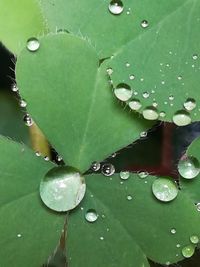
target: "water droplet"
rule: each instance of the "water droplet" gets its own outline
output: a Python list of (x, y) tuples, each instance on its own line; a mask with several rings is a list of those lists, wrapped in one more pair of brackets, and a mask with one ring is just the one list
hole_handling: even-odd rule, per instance
[(162, 111), (162, 112), (159, 113), (159, 116), (163, 118), (164, 117), (166, 116), (166, 113)]
[(91, 169), (94, 171), (98, 171), (100, 169), (101, 165), (99, 162), (93, 162), (91, 166)]
[(117, 153), (115, 152), (111, 154), (110, 158), (115, 158), (117, 155)]
[(150, 92), (143, 92), (143, 95), (142, 93), (143, 98), (148, 98), (150, 94), (148, 93)]
[(20, 238), (23, 236), (21, 234), (17, 234), (17, 237)]
[(198, 59), (198, 55), (197, 54), (193, 54), (192, 58), (195, 60), (197, 60)]
[(157, 110), (153, 107), (149, 107), (145, 109), (144, 109), (142, 113), (144, 118), (148, 120), (154, 120), (158, 119), (159, 116)]
[(127, 200), (130, 200), (128, 201), (132, 200), (132, 196), (130, 195), (128, 195), (127, 198)]
[(192, 257), (195, 251), (195, 247), (192, 245), (187, 245), (189, 246), (185, 246), (182, 250), (182, 254), (185, 258), (189, 258)]
[(12, 89), (13, 92), (17, 92), (18, 90), (18, 88), (16, 84), (14, 84), (11, 89)]
[(142, 107), (142, 105), (138, 99), (134, 99), (128, 103), (129, 107), (133, 110), (137, 111), (138, 110)]
[(40, 44), (37, 38), (30, 38), (29, 40), (28, 38), (27, 45), (27, 49), (32, 52), (34, 52), (38, 50), (40, 46)]
[(172, 95), (170, 95), (169, 98), (170, 101), (174, 100), (174, 96)]
[(158, 104), (155, 100), (152, 104), (153, 107), (157, 107), (158, 105)]
[(178, 126), (185, 126), (191, 123), (191, 118), (188, 112), (187, 112), (183, 110), (176, 112), (173, 117), (173, 122)]
[(198, 203), (196, 204), (197, 210), (198, 211), (200, 211), (200, 203)]
[(120, 174), (120, 178), (123, 180), (127, 180), (130, 176), (130, 175), (129, 171), (121, 171)]
[(26, 114), (23, 119), (23, 120), (28, 127), (29, 125), (29, 127), (33, 125), (34, 122), (33, 121), (29, 114)]
[(168, 266), (171, 264), (168, 260), (166, 263), (167, 267)]
[(70, 210), (75, 208), (81, 201), (85, 195), (86, 187), (85, 181), (83, 176), (79, 172), (79, 171), (72, 167), (61, 166), (55, 167), (48, 171), (42, 180), (40, 184), (40, 195), (42, 200), (46, 206), (53, 210), (62, 212)]
[(20, 107), (24, 108), (25, 106), (26, 108), (27, 104), (25, 100), (21, 99), (20, 102)]
[(37, 157), (41, 156), (41, 153), (38, 151), (35, 152), (35, 153)]
[(126, 67), (130, 67), (130, 63), (127, 62), (126, 65)]
[(126, 84), (122, 83), (120, 84), (114, 89), (114, 93), (117, 98), (122, 101), (126, 101), (129, 100), (132, 96), (133, 92), (130, 86)]
[(188, 179), (192, 179), (196, 177), (200, 172), (200, 165), (198, 160), (194, 157), (189, 157), (185, 159), (181, 159), (178, 164), (178, 171), (180, 175), (184, 178)]
[(169, 231), (173, 234), (176, 234), (176, 230), (177, 229), (173, 228)]
[(164, 202), (168, 202), (173, 200), (177, 197), (178, 193), (178, 189), (174, 181), (171, 180), (166, 178), (158, 178), (153, 182), (152, 189), (154, 196), (159, 200)]
[(177, 248), (181, 248), (179, 247), (182, 245), (178, 244), (176, 246)]
[(113, 69), (111, 68), (107, 68), (107, 71), (108, 75), (112, 75), (113, 71)]
[(135, 78), (135, 76), (134, 75), (130, 75), (129, 78), (130, 80), (134, 80)]
[(138, 173), (139, 178), (143, 179), (147, 177), (149, 174), (148, 172), (144, 171)]
[(190, 237), (190, 239), (191, 243), (195, 244), (199, 243), (199, 239), (198, 236), (194, 235)]
[(59, 155), (58, 154), (56, 158), (58, 162), (60, 162), (64, 159)]
[(180, 74), (177, 78), (178, 80), (182, 80), (182, 76)]
[(102, 174), (105, 176), (112, 176), (115, 172), (115, 167), (111, 164), (107, 164), (109, 163), (105, 164), (104, 164), (101, 169)]
[(187, 111), (189, 111), (193, 110), (196, 106), (196, 101), (194, 99), (190, 98), (189, 98), (185, 101), (184, 106)]
[(94, 209), (89, 209), (85, 214), (85, 219), (89, 222), (91, 223), (96, 221), (98, 219), (98, 215)]
[(47, 156), (45, 156), (44, 159), (45, 161), (49, 161), (51, 159)]
[(144, 131), (140, 133), (140, 137), (143, 138), (147, 137), (147, 132)]
[(147, 20), (143, 20), (141, 23), (142, 28), (147, 28), (148, 26), (149, 25)]
[(118, 0), (112, 0), (109, 5), (109, 10), (112, 14), (117, 15), (121, 14), (122, 13), (124, 8), (123, 5), (122, 1)]
[(101, 235), (100, 240), (104, 240), (104, 236), (103, 238)]

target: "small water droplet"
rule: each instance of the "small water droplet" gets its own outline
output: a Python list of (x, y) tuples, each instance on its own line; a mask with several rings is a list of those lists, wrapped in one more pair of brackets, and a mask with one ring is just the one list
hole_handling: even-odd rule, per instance
[(11, 88), (13, 92), (17, 92), (18, 90), (18, 88), (16, 84), (12, 85), (12, 88)]
[(149, 174), (149, 173), (145, 171), (142, 171), (138, 173), (139, 178), (143, 179), (147, 177)]
[(112, 14), (117, 15), (121, 14), (122, 13), (124, 8), (123, 5), (122, 1), (118, 0), (112, 0), (109, 5), (109, 10)]
[(93, 162), (91, 166), (91, 169), (96, 172), (97, 171), (100, 169), (101, 165), (99, 162)]
[(130, 86), (126, 84), (122, 83), (120, 84), (114, 89), (114, 93), (117, 98), (122, 101), (126, 101), (129, 100), (132, 96), (133, 92)]
[(168, 202), (173, 200), (177, 197), (178, 193), (178, 189), (174, 181), (171, 180), (166, 178), (158, 178), (153, 182), (152, 189), (154, 196), (159, 200), (164, 202)]
[(152, 104), (153, 107), (157, 107), (158, 105), (158, 104), (155, 100)]
[(123, 180), (127, 180), (130, 176), (130, 175), (129, 171), (121, 171), (120, 174), (120, 178)]
[(196, 204), (197, 210), (198, 211), (200, 211), (200, 202)]
[(130, 63), (127, 62), (125, 65), (127, 66), (125, 67), (130, 67)]
[(174, 96), (172, 95), (170, 95), (169, 98), (170, 101), (174, 100)]
[(101, 240), (103, 241), (104, 239), (105, 238), (101, 236), (100, 239)]
[(163, 111), (162, 110), (159, 114), (160, 117), (164, 118), (166, 115), (167, 114)]
[(111, 68), (107, 68), (107, 71), (108, 75), (112, 75), (113, 71), (113, 69)]
[(102, 174), (105, 176), (112, 176), (115, 172), (115, 168), (112, 164), (106, 163), (108, 164), (104, 164), (101, 169)]
[(45, 161), (49, 161), (51, 159), (47, 156), (45, 156), (44, 159)]
[(34, 122), (33, 121), (29, 114), (26, 114), (23, 119), (23, 120), (28, 127), (29, 125), (29, 127), (33, 125)]
[(21, 234), (17, 234), (17, 237), (20, 238), (23, 236)]
[(182, 80), (182, 76), (180, 74), (177, 78), (178, 80)]
[(196, 177), (200, 172), (200, 165), (198, 160), (194, 157), (188, 157), (185, 159), (181, 159), (178, 164), (178, 171), (180, 175), (184, 178), (188, 179), (192, 179)]
[(190, 237), (190, 239), (191, 243), (195, 244), (199, 243), (199, 239), (198, 236), (194, 235)]
[(133, 110), (135, 111), (139, 110), (142, 106), (142, 105), (138, 99), (134, 99), (128, 103), (129, 107)]
[(189, 111), (193, 110), (196, 106), (196, 101), (194, 99), (190, 98), (188, 98), (184, 103), (184, 108), (188, 111)]
[(98, 215), (96, 211), (97, 210), (91, 209), (89, 209), (85, 214), (85, 218), (88, 222), (92, 223), (96, 221), (98, 219)]
[(147, 20), (143, 20), (141, 23), (142, 28), (147, 28), (149, 25)]
[(191, 123), (191, 118), (188, 112), (184, 111), (185, 110), (181, 110), (177, 112), (176, 112), (173, 117), (173, 122), (178, 126), (185, 126)]
[(169, 231), (173, 234), (176, 234), (176, 230), (177, 229), (173, 228)]
[(80, 203), (84, 196), (86, 190), (86, 186), (84, 178), (79, 171), (72, 167), (67, 166), (59, 166), (53, 168), (49, 171), (47, 173), (41, 181), (40, 186), (40, 196), (45, 205), (51, 209), (56, 211), (61, 212), (67, 211), (75, 208)]
[(182, 254), (185, 258), (189, 258), (192, 257), (195, 251), (195, 247), (192, 245), (187, 245), (189, 246), (185, 246), (182, 250)]
[(127, 200), (130, 200), (128, 201), (132, 200), (132, 196), (130, 195), (128, 195), (127, 198)]
[(181, 248), (179, 247), (182, 245), (178, 244), (176, 246), (177, 248)]
[(140, 137), (143, 138), (147, 137), (147, 132), (144, 131), (140, 133)]
[(58, 154), (56, 158), (58, 162), (60, 162), (64, 159), (59, 155)]
[(27, 105), (26, 101), (22, 99), (20, 101), (20, 107), (25, 108)]
[(29, 40), (28, 38), (27, 45), (27, 49), (32, 52), (34, 52), (38, 50), (40, 46), (40, 44), (37, 38), (30, 38)]
[(197, 60), (198, 59), (198, 55), (197, 54), (193, 54), (192, 58), (195, 60)]
[(130, 75), (129, 78), (130, 80), (134, 80), (135, 78), (135, 76), (134, 75)]
[(143, 98), (148, 98), (150, 94), (148, 93), (150, 92), (143, 92), (143, 95), (142, 93)]
[(35, 153), (37, 157), (41, 156), (41, 153), (38, 151), (35, 152)]
[(154, 120), (158, 119), (159, 116), (157, 110), (153, 107), (146, 107), (148, 108), (144, 109), (142, 113), (144, 118), (148, 120)]

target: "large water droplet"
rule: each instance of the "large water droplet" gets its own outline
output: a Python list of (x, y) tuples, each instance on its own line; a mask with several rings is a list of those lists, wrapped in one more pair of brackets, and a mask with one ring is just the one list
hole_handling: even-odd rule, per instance
[(130, 176), (130, 175), (129, 171), (121, 171), (120, 174), (120, 178), (123, 180), (127, 180)]
[(72, 167), (61, 166), (55, 167), (48, 171), (42, 180), (40, 184), (40, 195), (42, 200), (46, 206), (53, 210), (62, 212), (70, 210), (75, 208), (81, 201), (85, 195), (86, 187), (85, 181), (83, 176), (79, 172), (79, 171)]
[(185, 246), (182, 250), (182, 254), (185, 258), (189, 258), (192, 257), (195, 251), (195, 247), (192, 245), (187, 245), (189, 246)]
[(40, 44), (37, 38), (30, 38), (29, 40), (28, 38), (27, 45), (27, 49), (32, 52), (34, 52), (38, 50), (40, 46)]
[(198, 236), (194, 235), (190, 237), (190, 239), (191, 243), (195, 244), (199, 243), (199, 239)]
[(191, 123), (191, 118), (188, 112), (187, 112), (183, 110), (181, 110), (174, 114), (173, 118), (173, 122), (178, 126), (185, 126)]
[(99, 162), (93, 162), (91, 166), (91, 169), (96, 172), (97, 171), (100, 169), (101, 165)]
[(97, 213), (94, 209), (90, 209), (86, 212), (85, 217), (85, 219), (89, 222), (91, 223), (96, 221), (98, 218), (98, 214)]
[(132, 96), (133, 92), (130, 86), (126, 84), (122, 83), (118, 85), (117, 86), (114, 90), (114, 93), (117, 98), (122, 101), (126, 101), (130, 99)]
[(178, 189), (176, 185), (172, 180), (165, 178), (158, 178), (153, 182), (152, 189), (154, 196), (159, 200), (164, 202), (168, 202), (173, 200), (177, 197), (178, 193)]
[(194, 157), (189, 157), (185, 159), (181, 159), (178, 164), (178, 171), (180, 175), (184, 178), (188, 179), (192, 179), (196, 177), (200, 172), (200, 165), (198, 160)]
[(136, 111), (140, 109), (142, 106), (142, 105), (138, 99), (133, 99), (133, 100), (128, 103), (130, 104), (128, 104), (131, 109)]
[(148, 120), (154, 120), (158, 119), (159, 116), (157, 110), (153, 107), (149, 107), (145, 109), (144, 109), (142, 113), (144, 118)]
[(122, 1), (118, 0), (112, 0), (109, 5), (109, 10), (112, 14), (117, 15), (121, 14), (122, 13), (124, 8), (123, 5)]
[(34, 122), (33, 121), (29, 114), (26, 114), (23, 119), (23, 120), (28, 127), (29, 125), (29, 127), (33, 125)]
[(189, 111), (193, 110), (196, 106), (196, 101), (194, 99), (190, 98), (188, 98), (184, 103), (184, 108), (188, 111)]
[(147, 28), (148, 26), (149, 25), (147, 20), (143, 20), (141, 23), (142, 28)]
[(115, 168), (112, 164), (106, 163), (108, 164), (104, 164), (101, 169), (102, 174), (105, 176), (112, 176), (115, 172)]

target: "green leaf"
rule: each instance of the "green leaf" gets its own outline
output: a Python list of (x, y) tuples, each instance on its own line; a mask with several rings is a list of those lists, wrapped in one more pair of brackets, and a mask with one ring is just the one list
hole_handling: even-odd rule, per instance
[(0, 11), (1, 9), (0, 22), (1, 25), (0, 30), (0, 40), (12, 53), (18, 54), (22, 48), (26, 46), (26, 43), (29, 38), (44, 34), (46, 31), (46, 27), (44, 19), (42, 15), (41, 10), (39, 4), (37, 0), (8, 0), (10, 1), (4, 0), (0, 0)]
[[(87, 187), (87, 193), (80, 207), (70, 214), (68, 225), (67, 242), (67, 250), (70, 267), (95, 266), (99, 267), (104, 266), (143, 266), (148, 266), (145, 259), (144, 254), (148, 258), (162, 264), (173, 263), (183, 259), (182, 252), (183, 247), (190, 244), (190, 236), (195, 234), (200, 237), (199, 221), (200, 223), (200, 213), (198, 213), (193, 202), (185, 192), (180, 191), (176, 199), (168, 203), (160, 202), (152, 195), (152, 184), (157, 177), (149, 176), (144, 179), (139, 178), (137, 174), (131, 174), (128, 180), (122, 183), (118, 175), (115, 175), (110, 178), (100, 175), (90, 175), (86, 177)], [(98, 218), (94, 223), (89, 223), (85, 218), (85, 214), (90, 209), (94, 209), (98, 213)], [(172, 228), (176, 230), (176, 233), (171, 233)], [(133, 198), (129, 201), (128, 196)], [(136, 258), (138, 262), (133, 261)]]
[(61, 155), (68, 164), (84, 171), (88, 169), (93, 161), (100, 161), (106, 158), (112, 153), (133, 142), (134, 140), (139, 138), (139, 133), (149, 128), (152, 124), (143, 121), (135, 115), (121, 112), (121, 108), (117, 102), (113, 101), (112, 91), (109, 85), (104, 64), (98, 67), (99, 61), (95, 51), (88, 43), (76, 37), (63, 33), (55, 35), (50, 35), (40, 39), (40, 49), (34, 53), (25, 49), (19, 57), (17, 63), (16, 69), (18, 86), (21, 94), (28, 104), (28, 111), (47, 137), (53, 146)]
[[(137, 92), (137, 96), (133, 96), (140, 101), (142, 105), (140, 112), (144, 114), (144, 110), (149, 107), (156, 107), (157, 113), (160, 114), (160, 119), (166, 121), (173, 121), (180, 126), (187, 125), (192, 121), (196, 121), (200, 119), (199, 110), (199, 84), (200, 60), (199, 35), (200, 17), (199, 19), (200, 6), (200, 2), (195, 0), (189, 1), (181, 1), (182, 5), (178, 7), (167, 1), (167, 5), (173, 6), (173, 11), (162, 18), (155, 25), (154, 18), (161, 12), (159, 8), (155, 9), (153, 14), (148, 14), (145, 18), (149, 24), (148, 28), (143, 29), (143, 33), (139, 35), (128, 43), (118, 51), (113, 59), (108, 65), (114, 70), (111, 77), (115, 88), (120, 82), (126, 83), (131, 86), (135, 93)], [(135, 79), (130, 80), (129, 75), (134, 75)], [(131, 65), (128, 69), (126, 66), (126, 61)], [(152, 5), (152, 1), (146, 8)]]
[[(180, 180), (182, 190), (186, 191), (194, 201), (196, 204), (200, 202), (200, 174), (193, 179), (185, 179), (181, 177), (181, 182)], [(191, 144), (188, 148), (186, 153), (187, 157), (195, 157), (200, 163), (200, 152), (199, 154), (200, 148), (200, 139), (198, 136)]]
[(158, 1), (156, 0), (152, 0), (151, 3), (147, 0), (140, 1), (126, 0), (122, 1), (124, 6), (123, 12), (119, 15), (114, 15), (109, 12), (109, 8), (110, 0), (95, 0), (97, 1), (89, 0), (67, 0), (69, 1), (61, 0), (41, 0), (41, 6), (44, 14), (47, 20), (47, 23), (51, 31), (54, 32), (58, 29), (65, 29), (78, 35), (86, 37), (93, 45), (97, 50), (101, 58), (105, 58), (115, 54), (119, 50), (127, 43), (144, 32), (140, 25), (143, 20), (150, 17), (151, 19), (151, 25), (154, 25), (167, 16), (186, 1), (180, 0), (171, 0), (170, 2), (163, 0)]
[(41, 266), (47, 259), (54, 249), (59, 240), (60, 234), (64, 224), (64, 217), (47, 210), (40, 199), (39, 190), (38, 190), (40, 181), (45, 173), (55, 165), (46, 162), (42, 159), (36, 157), (34, 153), (23, 145), (14, 142), (5, 138), (1, 137), (0, 142), (1, 157), (0, 164), (0, 237), (1, 235), (0, 242), (0, 266), (26, 267), (28, 266), (32, 267)]

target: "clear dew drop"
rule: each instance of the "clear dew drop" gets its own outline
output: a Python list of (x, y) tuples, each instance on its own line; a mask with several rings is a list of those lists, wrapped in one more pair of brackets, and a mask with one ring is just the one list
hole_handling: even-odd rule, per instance
[(196, 204), (197, 211), (199, 211), (200, 213), (200, 202)]
[(135, 111), (139, 110), (142, 106), (141, 102), (137, 99), (134, 99), (128, 103), (129, 107), (133, 110)]
[(149, 173), (145, 171), (142, 171), (138, 173), (139, 178), (143, 179), (147, 177), (148, 177)]
[(91, 209), (87, 210), (87, 212), (85, 213), (85, 217), (86, 221), (90, 222), (91, 223), (95, 222), (98, 218), (98, 214), (97, 214), (96, 210), (92, 209)]
[(199, 242), (199, 240), (198, 236), (194, 235), (190, 237), (190, 239), (191, 243), (196, 244), (200, 243)]
[(101, 235), (100, 240), (103, 241), (104, 239), (103, 235), (102, 237)]
[(40, 46), (39, 40), (36, 38), (30, 38), (29, 40), (28, 38), (27, 45), (27, 49), (32, 52), (34, 52), (38, 50)]
[(124, 8), (123, 6), (123, 2), (119, 0), (112, 0), (109, 5), (109, 9), (110, 13), (114, 15), (118, 15), (122, 13)]
[(147, 137), (147, 135), (148, 133), (144, 131), (140, 133), (140, 137), (143, 138)]
[(150, 95), (149, 92), (143, 92), (142, 96), (144, 97), (142, 98), (146, 98), (144, 99), (149, 98)]
[(146, 107), (148, 108), (144, 109), (142, 113), (144, 118), (148, 120), (154, 120), (158, 119), (159, 115), (157, 111), (154, 107)]
[(166, 114), (164, 111), (161, 111), (159, 114), (160, 117), (163, 118), (167, 115)]
[(178, 193), (178, 189), (174, 181), (171, 180), (166, 178), (157, 178), (153, 183), (152, 187), (152, 191), (155, 197), (159, 200), (163, 202), (168, 202), (173, 200), (177, 197)]
[(56, 158), (58, 162), (60, 162), (64, 159), (59, 155), (58, 154)]
[(63, 212), (74, 209), (80, 203), (84, 196), (86, 190), (86, 186), (84, 178), (77, 169), (67, 166), (59, 166), (53, 168), (49, 171), (47, 173), (41, 181), (40, 186), (40, 196), (45, 205), (49, 208), (55, 211)]
[(148, 21), (147, 20), (143, 20), (141, 23), (141, 27), (143, 28), (147, 28), (149, 25)]
[(108, 75), (112, 75), (113, 71), (113, 69), (111, 68), (107, 68), (107, 71)]
[(17, 234), (17, 237), (20, 238), (22, 237), (22, 234), (18, 233), (20, 234)]
[(91, 166), (91, 170), (95, 171), (95, 172), (99, 170), (101, 166), (102, 165), (98, 162), (93, 162)]
[(23, 120), (28, 127), (29, 125), (29, 127), (33, 125), (34, 122), (33, 121), (29, 114), (26, 114), (23, 119)]
[(186, 179), (192, 179), (196, 177), (200, 172), (200, 165), (198, 159), (197, 159), (194, 157), (188, 157), (185, 159), (181, 159), (178, 164), (178, 171), (181, 176)]
[(176, 243), (176, 247), (179, 248), (182, 246), (178, 243), (177, 245)]
[(39, 157), (41, 156), (41, 153), (38, 151), (36, 151), (35, 154), (38, 158)]
[(174, 100), (174, 96), (172, 95), (170, 95), (169, 98), (170, 101), (173, 101)]
[(126, 67), (130, 67), (130, 63), (128, 61), (125, 65)]
[(128, 195), (127, 198), (128, 201), (131, 201), (132, 200), (132, 196), (130, 195)]
[(20, 107), (25, 108), (27, 105), (26, 101), (22, 99), (21, 98), (19, 105), (20, 103)]
[(128, 171), (121, 171), (120, 174), (119, 174), (121, 179), (123, 180), (127, 180), (130, 176), (130, 172)]
[(118, 85), (117, 86), (114, 90), (114, 93), (117, 98), (122, 101), (126, 101), (130, 99), (132, 96), (133, 92), (130, 86), (126, 84), (122, 83)]
[(133, 75), (129, 75), (129, 79), (132, 80), (136, 79), (134, 78), (136, 77), (132, 74)]
[(102, 174), (105, 176), (112, 176), (115, 172), (115, 167), (111, 164), (107, 163), (103, 165), (101, 169)]
[(192, 111), (196, 106), (196, 101), (194, 99), (190, 98), (188, 98), (184, 103), (184, 108), (188, 111)]
[(182, 76), (180, 74), (177, 78), (178, 80), (182, 80)]
[(192, 245), (189, 245), (185, 246), (182, 250), (182, 254), (185, 258), (189, 258), (192, 257), (195, 251), (195, 247)]
[(185, 126), (190, 124), (191, 122), (191, 118), (189, 113), (183, 110), (179, 110), (181, 111), (176, 112), (173, 117), (173, 122), (178, 126)]
[(195, 60), (197, 60), (198, 59), (198, 55), (197, 54), (193, 54), (192, 58)]
[(173, 234), (176, 234), (176, 230), (177, 229), (173, 228), (169, 231)]
[(16, 84), (12, 85), (12, 88), (11, 88), (13, 92), (17, 92), (18, 90), (18, 88)]

